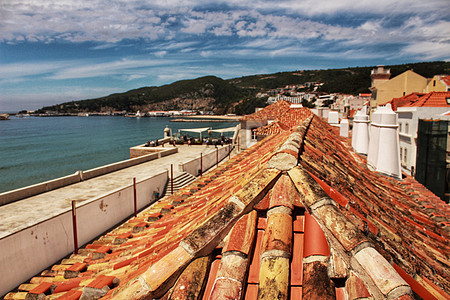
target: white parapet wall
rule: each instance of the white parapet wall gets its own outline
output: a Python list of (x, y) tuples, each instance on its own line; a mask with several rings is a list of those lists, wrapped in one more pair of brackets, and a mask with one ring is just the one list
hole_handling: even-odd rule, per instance
[(25, 187), (2, 193), (0, 193), (0, 206), (22, 199), (36, 195), (42, 193), (56, 189), (61, 187), (80, 182), (81, 180), (80, 171), (78, 171), (73, 174), (51, 180), (36, 184)]
[[(72, 210), (66, 210), (57, 215), (49, 218), (37, 224), (32, 225), (25, 229), (0, 238), (0, 273), (2, 277), (0, 281), (0, 295), (3, 295), (50, 266), (74, 251), (74, 244), (72, 218)], [(127, 219), (134, 213), (134, 192), (133, 185), (128, 185), (121, 188), (87, 201), (77, 204), (76, 212), (77, 222), (78, 242), (80, 247), (96, 238), (103, 233)], [(138, 211), (156, 200), (155, 193), (162, 193), (168, 180), (168, 170), (142, 180), (136, 183), (137, 205)]]
[(199, 171), (202, 165), (202, 172), (206, 171), (217, 163), (217, 159), (219, 162), (222, 160), (228, 155), (231, 150), (232, 145), (226, 145), (224, 146), (218, 146), (218, 148), (212, 148), (211, 152), (208, 153), (185, 162), (179, 164), (179, 171), (183, 172), (187, 172), (195, 176), (198, 176), (200, 172)]

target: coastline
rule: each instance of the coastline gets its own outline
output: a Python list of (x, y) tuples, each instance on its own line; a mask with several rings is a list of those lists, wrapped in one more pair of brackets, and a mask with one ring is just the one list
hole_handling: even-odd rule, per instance
[(170, 122), (239, 122), (240, 116), (215, 115), (197, 115), (193, 116), (185, 116), (178, 118), (170, 120)]

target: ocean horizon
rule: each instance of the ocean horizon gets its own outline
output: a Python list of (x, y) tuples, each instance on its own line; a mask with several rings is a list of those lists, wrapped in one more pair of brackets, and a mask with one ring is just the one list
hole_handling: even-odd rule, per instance
[(128, 159), (130, 147), (143, 144), (148, 140), (159, 139), (163, 137), (163, 131), (167, 124), (174, 134), (180, 129), (189, 128), (210, 127), (216, 129), (234, 126), (238, 122), (169, 122), (173, 118), (165, 117), (137, 118), (129, 118), (117, 116), (61, 117), (26, 117), (22, 118), (11, 116), (10, 120), (0, 122), (0, 193), (72, 174), (80, 170), (86, 170)]

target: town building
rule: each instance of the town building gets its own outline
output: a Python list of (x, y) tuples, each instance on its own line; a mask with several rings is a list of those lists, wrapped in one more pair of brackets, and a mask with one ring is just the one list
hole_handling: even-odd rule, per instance
[(367, 104), (370, 99), (371, 95), (369, 92), (364, 94), (360, 94), (357, 96), (341, 94), (337, 94), (335, 102), (331, 105), (331, 109), (338, 111), (340, 118), (348, 118), (352, 116), (356, 111), (361, 109)]
[(420, 119), (418, 124), (416, 165), (415, 172), (415, 179), (421, 183), (447, 203), (450, 203), (450, 137), (450, 117), (441, 115), (439, 119), (432, 120), (430, 119)]
[(423, 92), (426, 88), (428, 82), (426, 78), (410, 70), (406, 71), (391, 79), (388, 79), (390, 75), (390, 70), (386, 70), (382, 67), (378, 67), (377, 69), (372, 70), (371, 76), (372, 82), (370, 89), (372, 93), (371, 106), (372, 109), (379, 105), (383, 105), (395, 98), (401, 97), (416, 92)]
[(429, 93), (427, 92), (439, 91), (441, 92), (450, 91), (450, 76), (448, 75), (435, 75), (428, 83), (424, 92)]
[[(418, 138), (419, 126), (419, 120), (436, 119), (442, 118), (440, 115), (449, 111), (450, 107), (450, 92), (432, 92), (427, 94), (417, 93), (412, 93), (403, 97), (391, 99), (391, 103), (398, 116), (399, 135), (400, 145), (400, 152), (402, 171), (411, 176), (415, 176), (417, 171), (417, 152), (419, 144)], [(442, 166), (446, 167), (445, 158), (442, 162)]]
[(240, 126), (238, 147), (243, 150), (244, 150), (252, 146), (258, 142), (257, 135), (255, 130), (261, 127), (268, 125), (274, 121), (291, 106), (290, 102), (284, 100), (280, 100), (250, 115), (245, 116), (240, 119)]

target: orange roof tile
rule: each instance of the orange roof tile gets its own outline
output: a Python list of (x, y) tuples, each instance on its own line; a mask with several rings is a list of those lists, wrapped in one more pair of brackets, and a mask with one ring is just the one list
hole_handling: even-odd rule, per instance
[(433, 92), (426, 94), (415, 101), (411, 101), (403, 106), (406, 107), (450, 107), (450, 92)]
[(403, 97), (397, 98), (392, 99), (389, 103), (391, 103), (393, 110), (397, 110), (398, 107), (449, 107), (450, 100), (450, 92), (432, 92), (427, 94), (419, 93), (412, 93)]
[(450, 86), (450, 75), (445, 75), (447, 76), (441, 76), (440, 80), (441, 79), (447, 86)]
[(393, 110), (396, 111), (398, 107), (402, 107), (409, 103), (418, 99), (422, 96), (426, 94), (422, 93), (418, 93), (414, 92), (414, 93), (409, 94), (402, 97), (397, 98), (393, 98), (389, 103), (391, 104)]
[(292, 108), (290, 107), (283, 112), (279, 115), (277, 117), (275, 121), (265, 126), (255, 129), (257, 135), (265, 136), (279, 133), (287, 130), (291, 130), (295, 127), (300, 125), (304, 120), (312, 114), (310, 110), (302, 107), (298, 108)]
[(241, 120), (274, 120), (287, 110), (288, 110), (291, 104), (291, 103), (285, 100), (280, 100), (252, 114), (242, 117)]

